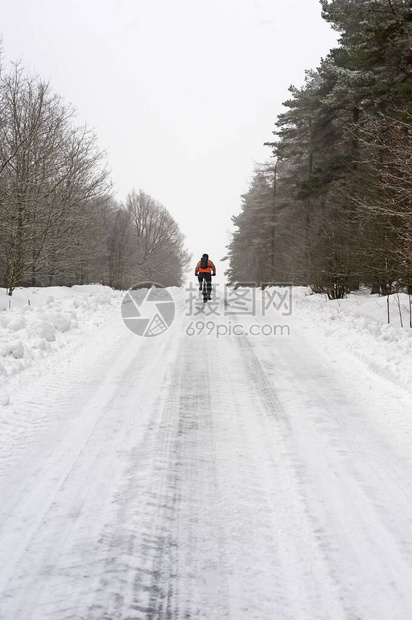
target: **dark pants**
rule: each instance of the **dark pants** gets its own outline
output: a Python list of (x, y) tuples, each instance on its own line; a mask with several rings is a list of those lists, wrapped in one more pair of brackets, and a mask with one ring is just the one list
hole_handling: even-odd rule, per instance
[(212, 287), (212, 278), (211, 273), (199, 273), (198, 277), (199, 283), (199, 285), (202, 285), (203, 281), (204, 279), (206, 283), (207, 297), (211, 297)]

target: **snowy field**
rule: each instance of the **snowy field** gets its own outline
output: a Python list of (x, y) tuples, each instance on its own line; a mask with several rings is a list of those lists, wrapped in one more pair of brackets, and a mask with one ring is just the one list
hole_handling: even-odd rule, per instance
[(123, 323), (120, 310), (123, 294), (99, 285), (16, 290), (11, 300), (0, 288), (0, 620), (409, 620), (412, 616), (412, 413), (412, 330), (409, 326), (409, 297), (390, 297), (390, 325), (387, 321), (386, 299), (360, 292), (333, 303), (302, 288), (294, 289), (292, 303), (283, 288), (264, 299), (259, 291), (228, 300), (215, 299), (206, 312), (199, 300), (180, 289), (169, 289), (177, 310), (171, 327), (155, 338), (134, 335)]

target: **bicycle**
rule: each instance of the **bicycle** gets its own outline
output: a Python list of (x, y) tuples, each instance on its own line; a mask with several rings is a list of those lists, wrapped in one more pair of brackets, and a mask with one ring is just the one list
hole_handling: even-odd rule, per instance
[(206, 302), (211, 300), (212, 298), (212, 284), (211, 277), (209, 281), (203, 276), (200, 277), (202, 277), (202, 281), (201, 286), (199, 289), (201, 292), (203, 298), (203, 302), (206, 303)]

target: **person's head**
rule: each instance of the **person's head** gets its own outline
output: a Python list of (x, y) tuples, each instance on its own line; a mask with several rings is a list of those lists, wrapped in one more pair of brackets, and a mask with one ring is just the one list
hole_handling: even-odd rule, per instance
[(204, 253), (202, 257), (203, 258), (209, 259), (207, 258), (209, 257), (208, 254)]

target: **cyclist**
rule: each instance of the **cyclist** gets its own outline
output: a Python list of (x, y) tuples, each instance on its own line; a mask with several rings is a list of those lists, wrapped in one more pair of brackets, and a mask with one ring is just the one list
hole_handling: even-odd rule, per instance
[(205, 280), (206, 284), (207, 293), (204, 297), (204, 302), (207, 299), (211, 299), (212, 286), (211, 281), (211, 277), (216, 275), (216, 269), (214, 264), (209, 258), (208, 254), (203, 254), (202, 258), (197, 264), (195, 270), (195, 274), (198, 278), (199, 284), (199, 290), (202, 290), (203, 284), (203, 280)]

